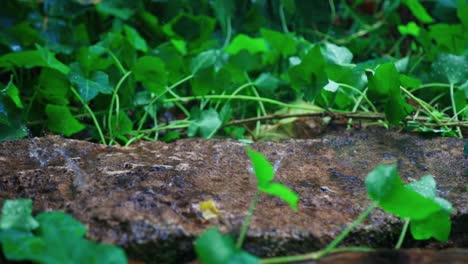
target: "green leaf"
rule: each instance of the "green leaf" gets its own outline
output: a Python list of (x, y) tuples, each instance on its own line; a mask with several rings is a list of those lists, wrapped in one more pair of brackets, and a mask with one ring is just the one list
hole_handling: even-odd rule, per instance
[(192, 74), (195, 74), (200, 70), (213, 66), (221, 55), (221, 52), (218, 50), (213, 50), (210, 50), (199, 53), (198, 55), (191, 60), (190, 67)]
[(273, 49), (277, 50), (284, 56), (290, 56), (296, 53), (297, 51), (297, 45), (295, 40), (293, 36), (289, 34), (286, 34), (279, 32), (267, 29), (262, 28), (260, 31), (263, 37)]
[(324, 86), (328, 83), (328, 79), (327, 75), (325, 71), (326, 66), (325, 61), (320, 50), (320, 47), (317, 45), (311, 49), (298, 65), (291, 67), (288, 72), (290, 79), (292, 87), (298, 92), (302, 92), (304, 98), (308, 101), (312, 101), (320, 92)]
[(216, 110), (212, 109), (205, 110), (201, 112), (198, 108), (194, 108), (191, 114), (190, 124), (188, 128), (188, 137), (192, 137), (198, 134), (204, 138), (211, 138), (220, 127), (222, 123)]
[(398, 28), (400, 34), (405, 35), (411, 35), (416, 37), (419, 36), (420, 31), (420, 27), (414, 22), (412, 21), (405, 25), (399, 25)]
[(260, 186), (259, 189), (264, 192), (278, 197), (289, 204), (291, 208), (295, 211), (297, 211), (298, 204), (299, 198), (298, 194), (296, 193), (286, 186), (280, 183), (273, 182), (267, 184), (263, 186)]
[(328, 63), (339, 64), (339, 65), (352, 63), (353, 55), (350, 50), (345, 47), (341, 47), (331, 43), (326, 42), (321, 48), (321, 54), (322, 52), (324, 58)]
[(86, 227), (71, 216), (61, 212), (46, 212), (38, 215), (37, 218), (40, 224), (37, 234), (43, 241), (46, 246), (41, 252), (33, 258), (42, 263), (49, 263), (53, 264), (66, 263), (108, 263), (123, 264), (127, 262), (124, 252), (120, 249), (109, 245), (100, 245), (82, 238), (86, 233)]
[(133, 71), (136, 80), (142, 82), (146, 89), (156, 94), (160, 94), (164, 92), (166, 88), (168, 80), (168, 72), (166, 71), (164, 62), (160, 58), (151, 56), (143, 56), (138, 59), (134, 66)]
[(18, 199), (16, 200), (5, 200), (2, 208), (2, 212), (0, 222), (0, 229), (3, 230), (9, 229), (13, 229), (21, 231), (30, 231), (35, 229), (40, 225), (32, 216), (32, 199)]
[(0, 92), (5, 92), (8, 96), (14, 103), (16, 106), (17, 107), (21, 109), (23, 108), (23, 103), (22, 105), (21, 99), (19, 95), (19, 90), (13, 82), (13, 75), (11, 75), (10, 78), (10, 80), (6, 87), (1, 91)]
[(69, 68), (64, 64), (59, 61), (55, 58), (54, 54), (44, 49), (40, 50), (33, 50), (17, 52), (8, 53), (0, 57), (0, 68), (22, 67), (28, 68), (39, 67), (46, 67), (58, 70), (59, 71), (64, 74), (68, 74)]
[(9, 260), (21, 261), (32, 260), (40, 261), (42, 257), (40, 257), (46, 246), (45, 242), (41, 238), (33, 236), (31, 232), (20, 231), (13, 229), (9, 229), (0, 231), (0, 242), (2, 245), (2, 250), (5, 257)]
[(439, 241), (444, 242), (448, 240), (450, 233), (451, 228), (450, 213), (440, 211), (433, 214), (429, 217), (424, 219), (418, 220), (412, 220), (410, 223), (410, 231), (413, 237), (417, 240), (424, 240), (429, 239), (432, 237)]
[(401, 2), (407, 6), (415, 17), (420, 21), (424, 23), (430, 23), (434, 22), (434, 19), (430, 16), (422, 5), (419, 0), (404, 0)]
[(432, 237), (440, 241), (444, 241), (448, 240), (451, 228), (450, 214), (453, 209), (451, 204), (446, 200), (437, 196), (436, 183), (432, 175), (426, 175), (419, 180), (408, 184), (407, 187), (425, 197), (431, 199), (440, 206), (440, 210), (427, 217), (426, 219), (415, 220), (411, 221), (410, 230), (414, 238), (419, 240), (428, 239)]
[(84, 129), (86, 127), (82, 124), (73, 116), (68, 108), (64, 106), (55, 105), (47, 104), (45, 110), (48, 117), (47, 122), (48, 128), (53, 132), (65, 135), (66, 136), (70, 136)]
[(148, 51), (148, 47), (146, 42), (144, 38), (141, 37), (141, 36), (136, 29), (127, 25), (124, 26), (124, 31), (127, 39), (135, 49), (143, 52), (147, 52)]
[(451, 25), (442, 23), (437, 23), (439, 24), (431, 25), (429, 28), (430, 33), (429, 34), (435, 41), (437, 45), (438, 51), (443, 52), (461, 54), (465, 51), (468, 44), (468, 38), (466, 37), (467, 33), (465, 28), (460, 24)]
[(400, 76), (394, 64), (390, 62), (379, 65), (374, 74), (367, 72), (369, 92), (369, 97), (374, 100), (381, 100), (385, 102), (385, 110), (384, 108), (385, 115), (390, 124), (394, 125), (398, 125), (401, 120), (402, 120), (411, 113), (413, 109), (405, 100), (402, 96), (400, 90)]
[(465, 28), (468, 28), (468, 3), (464, 0), (457, 0), (458, 7), (457, 10), (457, 15), (460, 20)]
[(96, 8), (99, 12), (100, 13), (114, 16), (123, 20), (127, 20), (128, 19), (134, 14), (134, 10), (129, 6), (127, 5), (128, 1), (122, 0), (114, 0), (112, 1), (99, 1), (99, 2), (96, 6)]
[(193, 49), (202, 48), (207, 42), (210, 39), (216, 24), (215, 19), (207, 16), (195, 16), (190, 14), (182, 13), (172, 19), (170, 22), (163, 26), (163, 31), (171, 38), (182, 38), (188, 43), (189, 47)]
[(61, 212), (44, 212), (39, 214), (36, 218), (40, 225), (39, 229), (37, 230), (37, 234), (44, 237), (51, 236), (56, 237), (54, 236), (60, 237), (61, 234), (66, 234), (67, 237), (72, 238), (81, 238), (88, 232), (85, 226), (71, 216), (65, 213)]
[(261, 187), (262, 186), (266, 186), (269, 182), (273, 180), (275, 172), (273, 167), (271, 164), (265, 157), (262, 153), (255, 151), (248, 146), (245, 149), (248, 156), (252, 164), (252, 167), (255, 175), (258, 181), (258, 185)]
[(400, 82), (402, 86), (406, 88), (410, 88), (414, 89), (420, 87), (422, 83), (421, 80), (418, 79), (413, 77), (407, 76), (409, 75), (400, 74)]
[(438, 54), (435, 61), (432, 64), (432, 72), (435, 78), (439, 78), (450, 83), (455, 84), (463, 82), (468, 79), (468, 55), (461, 55), (459, 56), (451, 54)]
[(210, 228), (199, 235), (195, 242), (195, 251), (200, 262), (204, 264), (257, 264), (260, 262), (258, 258), (246, 252), (236, 248), (233, 239), (229, 236), (222, 235), (217, 228)]
[(67, 76), (55, 70), (47, 68), (43, 68), (39, 77), (39, 87), (37, 91), (39, 99), (45, 102), (49, 102), (53, 104), (61, 105), (65, 105), (69, 104), (68, 96), (69, 86), (69, 82)]
[(278, 88), (280, 84), (280, 80), (270, 73), (262, 73), (254, 82), (254, 83), (258, 88), (260, 92), (261, 95), (268, 97), (273, 97), (275, 94), (276, 89)]
[(113, 133), (117, 135), (125, 135), (131, 132), (133, 128), (133, 124), (131, 120), (125, 112), (126, 111), (121, 110), (118, 115), (114, 115), (111, 117), (111, 121), (112, 129)]
[(388, 121), (391, 125), (396, 126), (400, 123), (400, 121), (404, 119), (413, 111), (413, 107), (407, 103), (403, 97), (399, 94), (397, 94), (389, 97), (386, 104), (384, 108), (385, 116)]
[(390, 96), (394, 93), (400, 93), (400, 87), (399, 74), (395, 66), (392, 62), (379, 65), (373, 75), (368, 74), (368, 82), (369, 90), (368, 92), (370, 97), (378, 99), (386, 98)]
[(369, 197), (374, 201), (378, 203), (381, 208), (388, 212), (396, 215), (402, 218), (410, 218), (413, 220), (422, 220), (439, 211), (441, 207), (431, 199), (425, 197), (408, 187), (404, 186), (398, 174), (396, 165), (380, 165), (367, 175), (365, 182), (366, 187)]
[(238, 34), (226, 49), (226, 53), (234, 55), (234, 54), (238, 54), (240, 51), (245, 50), (249, 52), (251, 54), (262, 53), (267, 51), (266, 41), (262, 38), (252, 38), (246, 35), (242, 34)]
[(78, 63), (73, 63), (70, 65), (70, 69), (69, 78), (71, 83), (76, 85), (81, 96), (85, 103), (86, 103), (95, 98), (99, 94), (111, 94), (113, 89), (109, 82), (109, 78), (106, 72), (100, 71), (96, 71), (92, 73), (89, 77), (84, 74), (81, 67)]

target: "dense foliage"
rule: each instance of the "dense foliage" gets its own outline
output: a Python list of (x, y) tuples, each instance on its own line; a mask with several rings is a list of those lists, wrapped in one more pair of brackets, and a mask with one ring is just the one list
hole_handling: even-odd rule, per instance
[(291, 131), (290, 125), (301, 115), (328, 116), (328, 122), (343, 119), (345, 124), (401, 126), (408, 130), (462, 137), (463, 129), (467, 127), (468, 69), (467, 45), (468, 5), (464, 0), (419, 2), (415, 0), (327, 1), (278, 0), (262, 1), (207, 0), (135, 1), (111, 0), (66, 0), (4, 0), (0, 13), (0, 140), (53, 133), (95, 140), (107, 144), (129, 144), (138, 139), (160, 139), (168, 141), (187, 136), (247, 138), (258, 139), (292, 135), (285, 132), (278, 133), (278, 127)]

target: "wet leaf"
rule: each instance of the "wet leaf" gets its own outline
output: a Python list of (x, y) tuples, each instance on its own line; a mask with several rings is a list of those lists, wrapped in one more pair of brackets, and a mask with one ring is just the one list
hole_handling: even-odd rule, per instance
[(439, 54), (436, 58), (432, 65), (432, 69), (434, 77), (441, 78), (445, 81), (455, 84), (463, 82), (468, 79), (468, 55), (461, 55), (459, 56), (451, 54)]
[(111, 94), (113, 89), (110, 84), (108, 74), (102, 71), (97, 71), (93, 72), (90, 76), (86, 76), (81, 67), (78, 63), (73, 63), (70, 67), (69, 79), (71, 83), (76, 85), (80, 94), (82, 98), (86, 103), (95, 98), (99, 94)]

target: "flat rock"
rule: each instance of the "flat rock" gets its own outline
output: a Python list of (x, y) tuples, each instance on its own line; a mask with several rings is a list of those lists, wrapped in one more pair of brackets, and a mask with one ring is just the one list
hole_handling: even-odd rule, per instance
[[(256, 180), (252, 174), (243, 143), (226, 140), (187, 139), (168, 144), (160, 142), (143, 142), (127, 147), (111, 147), (53, 136), (0, 143), (0, 204), (6, 199), (28, 197), (34, 199), (35, 212), (46, 210), (60, 210), (71, 214), (88, 226), (90, 239), (124, 246), (132, 258), (158, 263), (182, 263), (194, 260), (193, 243), (194, 237), (210, 226), (218, 225), (222, 231), (237, 235), (256, 187)], [(370, 202), (365, 191), (364, 178), (379, 163), (397, 163), (402, 179), (407, 182), (415, 180), (427, 174), (433, 174), (437, 182), (438, 195), (450, 201), (455, 209), (452, 215), (453, 226), (450, 241), (446, 243), (418, 242), (407, 239), (405, 246), (422, 246), (434, 248), (468, 247), (468, 194), (465, 190), (467, 183), (462, 140), (451, 138), (422, 139), (416, 136), (381, 130), (329, 134), (317, 139), (284, 141), (277, 143), (255, 143), (251, 147), (264, 153), (277, 169), (275, 180), (287, 185), (300, 195), (299, 210), (295, 212), (279, 199), (262, 194), (256, 207), (245, 245), (247, 250), (260, 256), (288, 255), (313, 251), (324, 247), (369, 206)], [(376, 209), (364, 222), (353, 231), (343, 244), (378, 247), (394, 247), (402, 226), (400, 220)], [(199, 208), (200, 202), (213, 200), (220, 213), (216, 218), (205, 219)]]

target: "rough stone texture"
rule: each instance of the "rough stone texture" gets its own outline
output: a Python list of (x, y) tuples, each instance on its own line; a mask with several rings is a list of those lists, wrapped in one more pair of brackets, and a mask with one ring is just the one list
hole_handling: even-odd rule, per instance
[[(123, 245), (132, 257), (157, 263), (181, 263), (193, 260), (194, 256), (192, 244), (194, 237), (212, 225), (219, 225), (222, 231), (237, 234), (255, 190), (255, 178), (248, 172), (249, 166), (243, 144), (235, 141), (193, 139), (181, 140), (171, 144), (159, 142), (143, 142), (128, 148), (105, 146), (57, 137), (48, 137), (0, 143), (0, 200), (27, 197), (33, 198), (36, 212), (44, 210), (60, 210), (70, 213), (88, 226), (90, 239)], [(427, 174), (433, 174), (437, 180), (439, 195), (452, 202), (455, 210), (452, 216), (453, 226), (450, 242), (444, 243), (407, 241), (406, 246), (424, 246), (434, 248), (468, 247), (468, 194), (465, 190), (467, 179), (464, 168), (463, 141), (452, 138), (423, 139), (416, 136), (378, 130), (363, 132), (342, 132), (311, 140), (290, 140), (277, 143), (257, 143), (252, 146), (263, 153), (279, 168), (275, 179), (298, 192), (301, 198), (298, 212), (293, 213), (287, 205), (276, 198), (261, 194), (244, 247), (259, 256), (274, 256), (308, 252), (322, 248), (369, 206), (364, 184), (365, 176), (378, 164), (397, 162), (402, 178), (406, 181), (416, 180)], [(401, 229), (401, 221), (376, 209), (368, 219), (353, 232), (344, 244), (377, 247), (393, 247)], [(199, 202), (213, 200), (220, 212), (219, 218), (205, 220), (198, 208)]]

